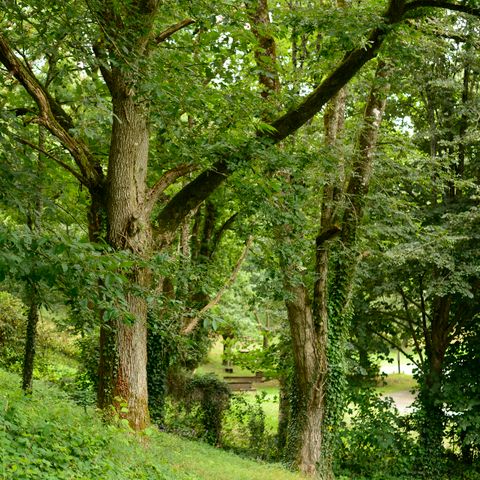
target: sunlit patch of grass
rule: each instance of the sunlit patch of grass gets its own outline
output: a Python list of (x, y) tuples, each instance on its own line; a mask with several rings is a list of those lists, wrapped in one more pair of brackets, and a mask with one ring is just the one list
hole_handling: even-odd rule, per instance
[(417, 387), (417, 383), (415, 379), (410, 375), (401, 373), (403, 374), (391, 374), (384, 377), (385, 385), (382, 385), (377, 388), (378, 392), (382, 394), (388, 394), (397, 392), (402, 391), (411, 390)]

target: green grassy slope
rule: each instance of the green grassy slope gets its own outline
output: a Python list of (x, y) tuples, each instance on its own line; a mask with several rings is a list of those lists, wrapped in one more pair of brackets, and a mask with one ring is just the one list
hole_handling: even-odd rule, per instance
[(69, 401), (61, 391), (40, 382), (35, 383), (33, 397), (25, 397), (19, 387), (20, 377), (0, 370), (0, 480), (122, 480), (127, 479), (144, 480), (212, 480), (301, 480), (301, 476), (287, 471), (279, 466), (266, 465), (247, 460), (200, 443), (187, 441), (152, 429), (143, 435), (133, 435), (125, 429), (105, 425), (93, 410), (85, 410)]

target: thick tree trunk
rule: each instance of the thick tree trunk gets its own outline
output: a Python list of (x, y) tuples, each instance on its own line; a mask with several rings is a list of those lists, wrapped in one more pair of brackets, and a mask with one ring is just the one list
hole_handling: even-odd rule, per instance
[(320, 339), (315, 325), (307, 289), (304, 285), (296, 285), (286, 284), (290, 297), (286, 303), (291, 334), (295, 367), (295, 398), (291, 400), (290, 427), (287, 449), (296, 452), (294, 460), (300, 471), (309, 476), (314, 476), (317, 471), (317, 464), (320, 458), (322, 446), (322, 426), (325, 410), (323, 401), (325, 393), (325, 383), (327, 371), (326, 342)]
[[(147, 255), (151, 247), (151, 235), (148, 214), (145, 208), (145, 195), (149, 140), (146, 109), (136, 103), (120, 86), (113, 98), (114, 113), (107, 182), (107, 242), (116, 249), (127, 249), (139, 255)], [(135, 320), (131, 323), (118, 319), (103, 327), (101, 335), (98, 404), (104, 407), (113, 401), (117, 408), (126, 404), (128, 412), (122, 414), (136, 430), (142, 429), (149, 424), (147, 381), (147, 305), (143, 298), (130, 293), (127, 296), (128, 310)], [(149, 282), (149, 273), (140, 267), (131, 272), (130, 277), (133, 283), (141, 287), (147, 287)]]

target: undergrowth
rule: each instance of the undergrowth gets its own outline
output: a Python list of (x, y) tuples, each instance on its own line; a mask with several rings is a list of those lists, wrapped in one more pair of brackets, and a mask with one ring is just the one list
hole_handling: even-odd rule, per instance
[(76, 405), (58, 388), (38, 381), (34, 383), (33, 396), (25, 396), (19, 387), (20, 379), (17, 375), (0, 370), (0, 480), (7, 480), (167, 480), (268, 480), (300, 480), (300, 476), (273, 465), (267, 465), (247, 460), (198, 442), (187, 441), (151, 428), (140, 434), (134, 434), (124, 425), (106, 425), (93, 409)]

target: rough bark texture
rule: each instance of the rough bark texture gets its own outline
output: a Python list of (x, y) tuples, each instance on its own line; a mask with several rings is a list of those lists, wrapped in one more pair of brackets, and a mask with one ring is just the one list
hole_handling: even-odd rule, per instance
[(285, 457), (284, 453), (288, 436), (288, 429), (290, 414), (290, 407), (288, 387), (288, 379), (283, 376), (279, 376), (279, 416), (278, 421), (277, 442), (278, 454), (280, 458)]
[(327, 344), (319, 342), (318, 333), (315, 325), (310, 303), (308, 291), (304, 285), (286, 285), (291, 298), (286, 302), (294, 355), (295, 369), (296, 396), (290, 422), (290, 434), (287, 448), (296, 451), (295, 462), (302, 473), (311, 476), (315, 475), (322, 446), (322, 439), (321, 428), (325, 412), (323, 400), (327, 369), (325, 349)]
[[(331, 101), (327, 106), (324, 117), (325, 137), (325, 143), (337, 157), (337, 164), (336, 175), (328, 181), (323, 190), (321, 212), (320, 232), (316, 239), (315, 252), (315, 273), (316, 277), (313, 288), (313, 302), (312, 319), (315, 328), (312, 340), (316, 345), (318, 366), (321, 378), (317, 381), (315, 376), (311, 377), (310, 382), (317, 382), (315, 395), (312, 395), (311, 404), (308, 409), (313, 417), (318, 419), (316, 424), (305, 424), (307, 440), (309, 428), (318, 428), (316, 435), (313, 439), (322, 447), (312, 451), (314, 457), (306, 457), (302, 458), (301, 470), (311, 475), (321, 472), (322, 478), (327, 479), (333, 478), (332, 466), (330, 461), (331, 455), (325, 450), (329, 448), (327, 440), (324, 420), (327, 410), (328, 341), (329, 323), (328, 307), (329, 303), (328, 291), (329, 269), (329, 241), (337, 235), (339, 229), (335, 224), (337, 213), (343, 193), (344, 171), (344, 159), (338, 147), (338, 138), (343, 129), (346, 98), (346, 90), (342, 89)], [(311, 452), (300, 451), (304, 454)]]
[[(114, 115), (107, 181), (108, 186), (107, 209), (108, 243), (116, 249), (127, 249), (141, 255), (147, 255), (152, 244), (149, 219), (145, 218), (146, 179), (149, 141), (147, 122), (148, 115), (144, 107), (135, 103), (132, 97), (124, 94), (124, 88), (118, 88), (115, 92), (113, 101)], [(103, 388), (107, 387), (106, 397), (98, 399), (100, 405), (114, 401), (127, 403), (128, 412), (124, 415), (135, 430), (143, 428), (149, 423), (147, 377), (147, 306), (145, 300), (132, 294), (127, 294), (128, 310), (135, 320), (132, 324), (117, 319), (109, 328), (103, 328), (101, 347), (109, 347), (111, 351), (101, 350), (102, 366), (108, 376), (113, 375), (113, 384), (110, 392), (105, 382), (101, 382)], [(148, 272), (139, 268), (130, 274), (132, 282), (142, 287), (147, 287), (149, 282)], [(114, 334), (115, 342), (104, 337)]]
[[(329, 329), (342, 329), (341, 311), (337, 309), (338, 318), (333, 318), (339, 325), (329, 326), (329, 307), (332, 300), (328, 290), (329, 283), (333, 283), (335, 302), (344, 302), (350, 289), (353, 267), (350, 263), (335, 264), (333, 271), (329, 271), (330, 241), (340, 234), (346, 248), (352, 248), (355, 242), (356, 232), (362, 213), (362, 207), (368, 187), (378, 132), (385, 105), (385, 84), (378, 85), (378, 77), (384, 75), (384, 68), (379, 68), (367, 104), (351, 177), (346, 190), (350, 195), (342, 217), (340, 213), (344, 194), (343, 159), (336, 146), (338, 137), (343, 127), (346, 93), (343, 89), (330, 103), (326, 110), (324, 118), (326, 144), (337, 154), (339, 166), (336, 176), (325, 185), (322, 200), (320, 232), (316, 239), (316, 278), (313, 289), (313, 303), (311, 307), (305, 286), (287, 286), (292, 299), (287, 304), (288, 316), (294, 344), (296, 387), (302, 400), (295, 405), (296, 414), (292, 416), (298, 427), (296, 461), (301, 471), (308, 475), (318, 474), (325, 480), (333, 478), (332, 454), (329, 450), (325, 420), (328, 410), (328, 391), (327, 386)], [(342, 348), (338, 345), (333, 348)]]
[(433, 300), (430, 326), (424, 331), (425, 349), (426, 359), (424, 376), (420, 386), (419, 397), (423, 412), (423, 416), (420, 428), (420, 440), (427, 455), (439, 455), (443, 450), (443, 437), (445, 422), (445, 416), (440, 399), (444, 373), (444, 359), (450, 340), (451, 326), (450, 313), (452, 298), (449, 294), (442, 297), (438, 297)]

